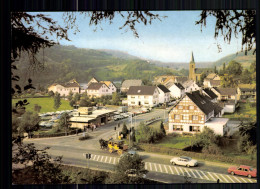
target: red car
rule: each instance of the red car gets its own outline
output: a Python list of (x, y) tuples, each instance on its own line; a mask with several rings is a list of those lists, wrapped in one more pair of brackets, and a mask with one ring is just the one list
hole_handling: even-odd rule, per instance
[(238, 166), (240, 167), (232, 167), (228, 168), (228, 173), (229, 173), (233, 175), (239, 175), (246, 176), (250, 178), (252, 177), (256, 177), (257, 175), (257, 170), (252, 168), (253, 167), (242, 165)]

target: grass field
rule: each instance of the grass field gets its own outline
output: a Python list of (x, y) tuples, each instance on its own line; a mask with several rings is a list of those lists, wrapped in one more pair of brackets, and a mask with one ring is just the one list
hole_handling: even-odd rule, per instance
[[(69, 105), (69, 101), (68, 101), (61, 99), (61, 104), (59, 108), (57, 110), (53, 108), (54, 104), (54, 99), (50, 97), (51, 98), (26, 98), (29, 103), (30, 104), (26, 106), (26, 110), (30, 111), (34, 111), (34, 105), (37, 104), (42, 107), (41, 108), (40, 113), (52, 112), (56, 111), (67, 110), (72, 110), (73, 108)], [(12, 105), (13, 104), (22, 99), (13, 99), (12, 101)]]
[(228, 118), (238, 119), (241, 118), (249, 119), (249, 118), (257, 120), (256, 119), (256, 106), (250, 106), (254, 103), (248, 102), (245, 103), (241, 102), (238, 104), (240, 105), (235, 112), (236, 113), (223, 115), (223, 117)]

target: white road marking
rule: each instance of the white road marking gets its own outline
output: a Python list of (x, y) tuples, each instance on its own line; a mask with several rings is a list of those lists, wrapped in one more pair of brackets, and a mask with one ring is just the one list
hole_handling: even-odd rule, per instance
[(190, 173), (189, 175), (189, 170), (185, 168), (185, 170), (189, 177), (191, 177)]
[(108, 157), (107, 155), (104, 162), (106, 162)]
[(98, 161), (100, 157), (99, 155), (96, 161)]
[(168, 172), (168, 171), (166, 167), (166, 165), (164, 165), (164, 167), (166, 171), (167, 174)]
[(221, 178), (222, 176), (226, 182), (229, 183), (229, 181), (221, 174), (220, 173)]
[(216, 177), (218, 179), (222, 182), (224, 181), (215, 173), (213, 173)]
[(197, 170), (195, 170), (200, 177), (202, 180), (203, 178), (199, 173)]
[(183, 168), (179, 168), (181, 171), (184, 176), (184, 173), (182, 169)]
[(171, 166), (168, 165), (170, 169), (172, 174), (174, 174), (172, 169)]
[(242, 182), (237, 178), (235, 177), (237, 176), (231, 176), (235, 179), (240, 183)]
[(212, 177), (213, 181), (215, 179), (210, 173), (209, 171), (208, 174)]
[(96, 156), (95, 154), (94, 157), (91, 159), (95, 160)]
[(149, 163), (150, 167), (151, 172), (152, 170), (152, 168), (151, 163)]
[(103, 155), (100, 161), (102, 162), (103, 158)]
[(209, 180), (210, 180), (203, 171), (199, 171)]
[(115, 164), (115, 157), (114, 159), (114, 163), (112, 164)]
[(155, 162), (154, 165), (154, 166), (157, 173), (157, 168)]
[(112, 157), (110, 157), (110, 159), (109, 163), (111, 163)]
[(163, 172), (160, 164), (159, 165), (160, 171)]
[(230, 176), (226, 175), (234, 184), (235, 182)]
[(247, 183), (247, 181), (245, 179), (241, 178), (240, 179)]
[(175, 167), (174, 167), (178, 175), (180, 175), (178, 169)]
[(191, 172), (194, 176), (196, 178), (198, 177), (193, 173), (192, 169)]
[(250, 179), (246, 179), (250, 182), (252, 183), (254, 182)]

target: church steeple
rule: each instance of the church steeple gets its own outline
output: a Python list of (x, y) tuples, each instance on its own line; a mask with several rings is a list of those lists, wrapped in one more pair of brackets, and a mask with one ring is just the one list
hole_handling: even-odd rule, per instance
[(193, 50), (191, 56), (191, 61), (189, 62), (194, 62)]

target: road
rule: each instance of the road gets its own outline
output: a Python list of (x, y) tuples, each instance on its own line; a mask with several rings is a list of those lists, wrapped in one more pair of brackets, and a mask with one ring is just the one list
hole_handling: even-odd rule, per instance
[[(92, 138), (85, 141), (78, 141), (79, 136), (74, 135), (61, 137), (34, 139), (27, 139), (23, 141), (26, 143), (34, 143), (37, 147), (42, 148), (47, 146), (51, 147), (48, 151), (49, 154), (53, 156), (63, 156), (63, 163), (71, 165), (85, 167), (89, 166), (90, 168), (113, 171), (115, 166), (119, 159), (117, 154), (111, 154), (105, 150), (101, 150), (98, 140), (101, 138), (108, 139), (115, 134), (114, 127), (118, 125), (118, 122), (126, 122), (129, 128), (131, 124), (129, 120), (122, 120), (116, 121), (103, 126), (92, 132), (90, 130), (89, 134)], [(231, 183), (247, 183), (256, 182), (256, 180), (242, 177), (228, 175), (227, 172), (228, 165), (203, 161), (199, 162), (199, 167), (189, 168), (178, 166), (173, 166), (169, 164), (170, 160), (173, 156), (155, 154), (144, 152), (137, 152), (144, 160), (146, 169), (149, 170), (147, 178), (167, 183), (181, 183), (185, 182), (184, 178), (184, 174), (186, 171), (187, 176), (191, 177), (192, 182), (203, 183), (215, 183), (218, 178), (220, 182)], [(147, 114), (140, 115), (133, 119), (137, 123), (132, 126), (137, 126), (142, 121), (149, 120), (154, 117), (164, 117), (164, 110), (155, 110)], [(91, 153), (92, 155), (91, 159), (87, 162), (86, 158), (82, 155), (85, 153)], [(117, 130), (121, 130), (122, 128), (117, 128)]]

